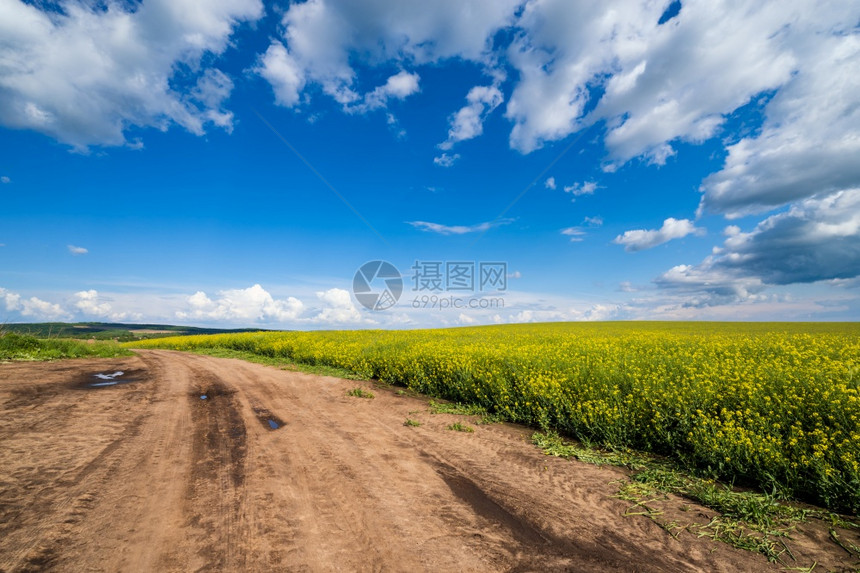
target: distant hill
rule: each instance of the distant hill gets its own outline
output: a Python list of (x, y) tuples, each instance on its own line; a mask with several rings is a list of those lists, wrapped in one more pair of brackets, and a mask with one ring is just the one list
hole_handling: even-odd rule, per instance
[(5, 331), (32, 335), (41, 338), (67, 338), (130, 341), (148, 338), (155, 338), (180, 335), (255, 332), (262, 329), (222, 329), (156, 324), (134, 324), (91, 322), (72, 323), (54, 322), (45, 323), (22, 323), (0, 324), (0, 332)]

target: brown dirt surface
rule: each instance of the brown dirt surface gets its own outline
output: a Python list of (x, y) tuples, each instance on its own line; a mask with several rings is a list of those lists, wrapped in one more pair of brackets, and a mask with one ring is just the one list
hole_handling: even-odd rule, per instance
[[(478, 425), (468, 416), (430, 414), (426, 399), (363, 383), (295, 372), (239, 361), (165, 351), (141, 351), (133, 358), (0, 364), (0, 572), (67, 571), (785, 571), (762, 556), (691, 534), (674, 537), (645, 516), (624, 516), (631, 504), (613, 497), (627, 471), (546, 457), (529, 443), (529, 430), (509, 424)], [(794, 568), (817, 562), (820, 571), (853, 569), (858, 561), (827, 539), (827, 529), (810, 523), (791, 535)], [(687, 500), (669, 499), (661, 509), (705, 521), (714, 513)], [(94, 374), (124, 372), (116, 385), (93, 387)], [(346, 395), (356, 385), (374, 391), (374, 400)], [(476, 428), (472, 433), (450, 431), (446, 427), (457, 420)], [(422, 422), (419, 427), (403, 426), (407, 417)]]

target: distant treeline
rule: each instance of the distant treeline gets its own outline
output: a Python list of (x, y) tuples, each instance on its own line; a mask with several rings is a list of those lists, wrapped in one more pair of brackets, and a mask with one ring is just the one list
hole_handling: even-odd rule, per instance
[(10, 332), (29, 335), (39, 338), (66, 338), (126, 341), (182, 335), (255, 332), (261, 329), (223, 329), (155, 324), (136, 324), (89, 322), (72, 323), (56, 322), (47, 322), (43, 323), (22, 323), (0, 324), (0, 332)]

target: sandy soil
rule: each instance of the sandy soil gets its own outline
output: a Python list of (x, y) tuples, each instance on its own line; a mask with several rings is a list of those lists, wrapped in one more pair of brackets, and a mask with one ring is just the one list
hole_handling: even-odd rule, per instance
[[(0, 572), (39, 571), (750, 571), (782, 570), (761, 556), (688, 534), (674, 538), (646, 517), (623, 515), (631, 504), (612, 497), (625, 471), (545, 457), (528, 442), (529, 430), (511, 425), (475, 426), (474, 434), (446, 430), (453, 421), (471, 422), (466, 416), (430, 415), (426, 400), (363, 384), (377, 395), (372, 401), (345, 395), (359, 383), (228, 360), (164, 351), (142, 351), (135, 358), (0, 364)], [(827, 530), (813, 523), (794, 534), (790, 546), (799, 566), (817, 561), (819, 570), (842, 570), (858, 563), (826, 538)], [(662, 510), (706, 522), (713, 512), (682, 500), (669, 500)], [(122, 385), (91, 387), (95, 374), (123, 371)], [(423, 422), (419, 428), (403, 426), (407, 417)]]

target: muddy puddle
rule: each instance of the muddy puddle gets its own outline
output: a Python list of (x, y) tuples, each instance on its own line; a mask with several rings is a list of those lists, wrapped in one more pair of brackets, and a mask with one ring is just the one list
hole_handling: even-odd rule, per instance
[(254, 408), (253, 410), (257, 418), (263, 426), (270, 430), (277, 430), (284, 426), (285, 422), (281, 419), (273, 414), (269, 410), (262, 408)]
[(144, 379), (144, 374), (143, 370), (118, 370), (109, 369), (104, 371), (81, 374), (74, 380), (73, 384), (76, 388), (87, 389), (97, 389), (129, 384), (138, 382)]

